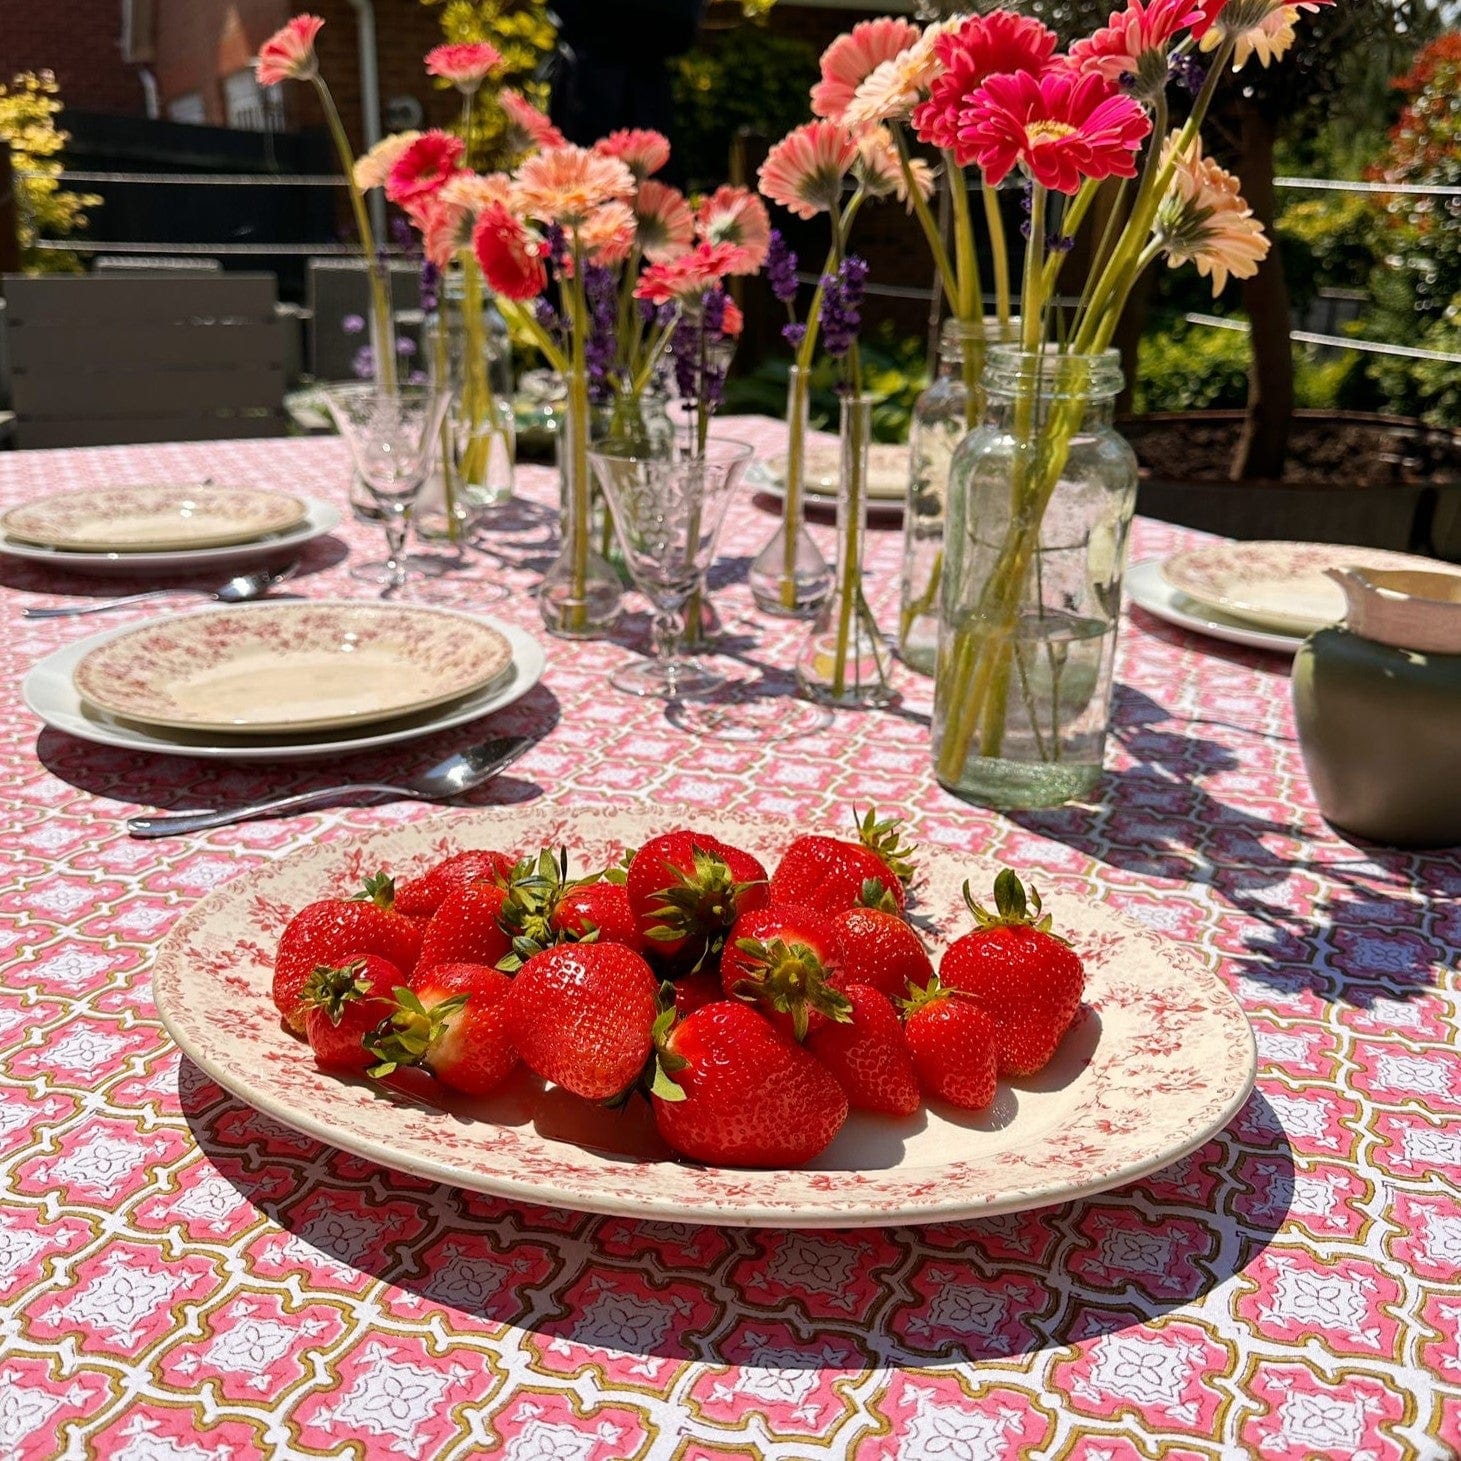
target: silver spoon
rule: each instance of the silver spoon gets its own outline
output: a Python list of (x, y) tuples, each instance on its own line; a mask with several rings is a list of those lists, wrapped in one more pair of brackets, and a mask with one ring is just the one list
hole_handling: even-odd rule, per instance
[(259, 817), (297, 812), (364, 794), (424, 801), (446, 800), (480, 786), (511, 764), (533, 744), (533, 738), (521, 735), (493, 739), (451, 755), (415, 779), (402, 783), (353, 783), (323, 788), (227, 809), (132, 817), (126, 826), (133, 837), (150, 838), (201, 831)]
[(180, 587), (158, 589), (103, 601), (54, 607), (25, 607), (21, 617), (29, 619), (48, 619), (78, 616), (104, 612), (152, 599), (176, 595), (197, 596), (228, 604), (246, 602), (262, 597), (294, 575), (300, 566), (297, 560), (280, 569), (262, 569), (236, 576), (214, 591)]

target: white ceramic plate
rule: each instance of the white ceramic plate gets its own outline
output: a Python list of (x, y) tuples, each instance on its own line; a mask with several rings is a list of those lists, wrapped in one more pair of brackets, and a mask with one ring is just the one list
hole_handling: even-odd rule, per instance
[(244, 544), (219, 547), (149, 552), (85, 552), (50, 548), (22, 542), (7, 535), (0, 536), (0, 555), (49, 565), (66, 571), (92, 576), (149, 578), (172, 575), (214, 573), (223, 574), (238, 567), (263, 560), (282, 558), (336, 528), (341, 520), (339, 510), (317, 499), (301, 498), (305, 511), (304, 519), (291, 529)]
[(21, 681), (25, 703), (47, 726), (92, 743), (124, 750), (232, 761), (270, 761), (333, 758), (410, 741), (469, 723), (513, 703), (531, 690), (542, 676), (546, 659), (541, 644), (523, 630), (499, 620), (478, 616), (479, 621), (499, 631), (510, 644), (513, 663), (505, 674), (484, 689), (440, 707), (394, 721), (341, 731), (292, 736), (235, 736), (151, 728), (112, 717), (84, 703), (72, 680), (76, 665), (94, 648), (131, 631), (126, 627), (105, 631), (72, 644), (38, 662)]
[(1292, 656), (1305, 637), (1262, 629), (1238, 619), (1231, 619), (1178, 591), (1164, 578), (1162, 560), (1150, 559), (1131, 565), (1125, 574), (1123, 591), (1128, 600), (1162, 620), (1216, 639)]
[(14, 506), (0, 518), (0, 531), (23, 542), (75, 551), (114, 552), (163, 551), (231, 545), (282, 532), (303, 522), (307, 510), (298, 498), (265, 489), (171, 482), (59, 493)]
[[(786, 1227), (854, 1227), (963, 1219), (1062, 1202), (1132, 1181), (1199, 1147), (1237, 1113), (1253, 1084), (1255, 1050), (1248, 1020), (1220, 978), (1186, 948), (1095, 901), (1064, 893), (1046, 899), (1058, 927), (1071, 936), (1088, 969), (1087, 1005), (1051, 1065), (1035, 1079), (1002, 1086), (992, 1108), (979, 1114), (927, 1108), (907, 1120), (854, 1115), (830, 1148), (806, 1170), (749, 1171), (706, 1168), (671, 1160), (631, 1111), (610, 1114), (529, 1080), (488, 1101), (435, 1106), (381, 1099), (366, 1083), (340, 1082), (317, 1071), (305, 1046), (286, 1033), (270, 1000), (273, 944), (292, 913), (314, 898), (353, 890), (365, 874), (384, 866), (405, 877), (461, 846), (519, 851), (566, 845), (576, 869), (599, 866), (683, 819), (772, 860), (801, 828), (757, 818), (657, 809), (652, 817), (613, 808), (565, 809), (543, 804), (430, 819), (342, 843), (311, 845), (211, 893), (185, 915), (164, 940), (152, 972), (159, 1014), (183, 1051), (219, 1084), (283, 1124), (381, 1164), (450, 1185), (554, 1206), (652, 1219)], [(938, 923), (937, 945), (969, 926), (959, 890), (964, 878), (991, 887), (995, 868), (963, 855), (927, 854), (918, 906)]]
[(106, 713), (152, 726), (237, 733), (296, 733), (372, 723), (420, 712), (485, 687), (502, 675), (511, 663), (511, 647), (498, 631), (456, 610), (419, 605), (339, 600), (244, 604), (194, 612), (139, 626), (90, 652), (76, 667), (73, 679), (83, 698)]
[(1323, 573), (1329, 567), (1446, 571), (1436, 560), (1385, 550), (1329, 544), (1274, 541), (1218, 542), (1171, 557), (1161, 567), (1166, 580), (1181, 593), (1225, 614), (1281, 632), (1303, 636), (1342, 620), (1346, 605), (1341, 589)]

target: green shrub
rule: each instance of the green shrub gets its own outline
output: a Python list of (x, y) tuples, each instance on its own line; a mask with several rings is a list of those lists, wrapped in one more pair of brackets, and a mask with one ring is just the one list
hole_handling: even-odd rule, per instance
[(1309, 294), (1320, 288), (1362, 288), (1374, 263), (1378, 239), (1378, 221), (1372, 199), (1366, 194), (1333, 192), (1305, 198), (1286, 207), (1278, 219), (1276, 230), (1284, 253), (1287, 278), (1294, 282), (1294, 292)]
[(1150, 331), (1142, 339), (1133, 405), (1138, 413), (1182, 411), (1242, 407), (1247, 400), (1250, 346), (1245, 332), (1188, 324), (1179, 320), (1165, 327)]

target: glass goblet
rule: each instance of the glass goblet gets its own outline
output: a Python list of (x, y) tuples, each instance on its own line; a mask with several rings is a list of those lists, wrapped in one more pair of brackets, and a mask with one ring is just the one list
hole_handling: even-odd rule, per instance
[(400, 387), (393, 392), (379, 390), (372, 382), (329, 387), (325, 394), (326, 403), (343, 439), (348, 443), (357, 474), (379, 508), (386, 538), (385, 562), (358, 565), (351, 570), (352, 576), (383, 585), (382, 597), (394, 596), (408, 581), (408, 567), (403, 551), (413, 508), (430, 473), (442, 423), (451, 395), (430, 385)]
[(704, 454), (669, 458), (634, 455), (632, 447), (609, 444), (590, 452), (591, 463), (606, 496), (630, 575), (653, 607), (654, 660), (625, 667), (610, 677), (614, 686), (629, 693), (671, 699), (708, 694), (725, 682), (723, 676), (682, 655), (683, 608), (708, 568), (727, 507), (753, 454), (751, 445), (719, 438), (708, 441)]

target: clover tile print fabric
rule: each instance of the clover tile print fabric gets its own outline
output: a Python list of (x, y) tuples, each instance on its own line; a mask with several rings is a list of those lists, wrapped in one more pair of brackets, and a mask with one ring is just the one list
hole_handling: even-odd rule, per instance
[[(1121, 636), (1116, 730), (1099, 803), (1007, 818), (967, 808), (937, 788), (927, 762), (928, 683), (902, 674), (903, 701), (889, 712), (825, 714), (790, 696), (798, 629), (752, 610), (743, 571), (772, 526), (767, 508), (748, 499), (734, 508), (714, 577), (722, 643), (748, 687), (735, 713), (633, 702), (607, 688), (605, 670), (647, 646), (647, 617), (631, 615), (610, 645), (553, 643), (544, 682), (493, 725), (547, 733), (510, 774), (472, 800), (680, 804), (841, 827), (850, 800), (903, 811), (920, 842), (1005, 858), (1046, 886), (1084, 890), (1203, 953), (1237, 992), (1258, 1034), (1258, 1088), (1228, 1130), (1165, 1171), (1087, 1201), (967, 1224), (833, 1233), (721, 1229), (516, 1205), (433, 1185), (321, 1146), (241, 1105), (177, 1055), (158, 1024), (148, 982), (152, 952), (176, 919), (211, 888), (307, 844), (434, 813), (408, 804), (334, 810), (155, 843), (126, 837), (125, 813), (321, 784), (338, 766), (238, 766), (100, 749), (43, 729), (19, 701), (18, 679), (38, 657), (107, 621), (20, 622), (19, 605), (115, 587), (5, 562), (0, 712), (6, 834), (0, 846), (0, 1184), (0, 1456), (186, 1461), (287, 1457), (636, 1461), (1089, 1458), (1441, 1461), (1461, 1448), (1461, 1057), (1457, 1047), (1461, 856), (1372, 851), (1343, 842), (1316, 815), (1292, 733), (1286, 663), (1130, 616)], [(66, 488), (200, 476), (341, 498), (347, 466), (338, 442), (299, 440), (0, 455), (0, 504)], [(552, 543), (551, 476), (531, 468), (470, 571), (443, 584), (444, 598), (538, 627), (529, 591)], [(300, 592), (355, 594), (343, 560), (374, 549), (373, 529), (351, 523), (307, 552)], [(886, 615), (896, 591), (898, 534), (875, 526), (868, 557), (874, 600)], [(361, 776), (413, 769), (466, 739), (462, 732), (349, 764)], [(1195, 536), (1139, 522), (1134, 557), (1163, 552)], [(774, 450), (776, 425), (748, 419), (724, 427)]]

